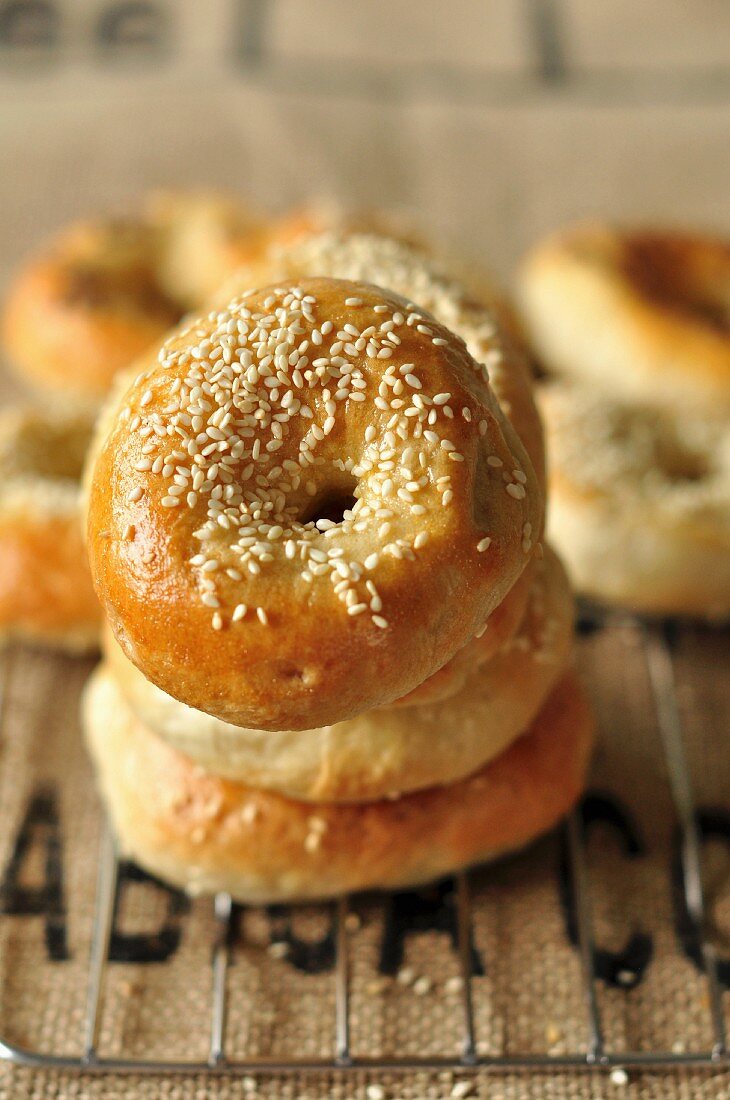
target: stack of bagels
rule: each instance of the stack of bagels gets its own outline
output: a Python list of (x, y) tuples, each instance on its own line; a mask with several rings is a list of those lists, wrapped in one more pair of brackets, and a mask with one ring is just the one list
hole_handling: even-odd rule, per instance
[(723, 620), (730, 617), (730, 244), (711, 236), (676, 232), (624, 230), (605, 224), (580, 224), (554, 235), (534, 248), (523, 265), (519, 286), (524, 318), (536, 355), (551, 377), (539, 398), (547, 429), (550, 478), (549, 536), (563, 555), (577, 589), (604, 603), (621, 605), (646, 614), (677, 615)]
[(105, 614), (104, 660), (87, 689), (83, 718), (99, 781), (122, 850), (149, 871), (192, 892), (225, 891), (243, 903), (325, 897), (352, 890), (413, 885), (518, 848), (558, 821), (582, 790), (592, 739), (591, 715), (571, 667), (572, 601), (561, 562), (542, 540), (544, 499), (542, 438), (528, 371), (509, 334), (510, 317), (497, 299), (485, 306), (416, 247), (378, 235), (307, 231), (261, 239), (202, 313), (187, 318), (143, 357), (115, 391), (100, 419), (88, 464), (86, 528), (94, 585)]

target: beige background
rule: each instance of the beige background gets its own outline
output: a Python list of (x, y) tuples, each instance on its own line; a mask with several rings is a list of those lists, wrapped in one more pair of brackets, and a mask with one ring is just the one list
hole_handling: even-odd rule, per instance
[[(730, 4), (723, 0), (457, 0), (339, 2), (327, 0), (155, 0), (164, 25), (160, 49), (99, 43), (103, 12), (124, 10), (124, 3), (56, 3), (61, 16), (56, 41), (47, 46), (0, 45), (0, 280), (43, 234), (70, 216), (125, 199), (149, 185), (213, 183), (241, 190), (258, 203), (274, 206), (324, 191), (348, 201), (413, 204), (433, 229), (506, 274), (535, 236), (566, 219), (593, 214), (729, 228)], [(129, 22), (128, 37), (141, 25)]]

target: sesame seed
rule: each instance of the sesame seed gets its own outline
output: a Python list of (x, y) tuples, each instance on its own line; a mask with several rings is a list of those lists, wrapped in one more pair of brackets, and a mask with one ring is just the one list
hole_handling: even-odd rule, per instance
[(477, 544), (477, 548), (478, 552), (482, 553), (488, 549), (492, 542), (491, 537), (483, 537)]

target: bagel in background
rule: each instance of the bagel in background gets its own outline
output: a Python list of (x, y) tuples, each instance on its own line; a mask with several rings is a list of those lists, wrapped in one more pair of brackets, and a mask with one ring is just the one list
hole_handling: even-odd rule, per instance
[(0, 409), (0, 641), (20, 640), (80, 654), (98, 647), (102, 612), (93, 590), (80, 524), (80, 475), (92, 430), (93, 416), (89, 411), (63, 409), (52, 412), (44, 407), (11, 406)]
[(724, 619), (730, 617), (730, 425), (726, 417), (702, 417), (685, 412), (675, 415), (644, 405), (617, 401), (586, 387), (553, 382), (541, 389), (539, 399), (547, 434), (550, 476), (549, 483), (548, 535), (563, 558), (576, 589), (600, 601), (625, 606), (641, 613)]
[(227, 892), (238, 902), (255, 904), (324, 898), (356, 890), (411, 887), (520, 848), (553, 826), (572, 806), (583, 789), (593, 738), (593, 723), (583, 692), (571, 672), (558, 683), (530, 728), (504, 752), (468, 779), (393, 799), (366, 803), (313, 805), (208, 775), (149, 731), (130, 711), (112, 676), (102, 668), (92, 678), (85, 695), (83, 711), (85, 732), (101, 791), (123, 855), (151, 873), (193, 894)]
[(154, 192), (141, 200), (138, 210), (125, 217), (107, 215), (80, 221), (65, 229), (27, 261), (10, 286), (2, 321), (3, 337), (9, 361), (25, 382), (41, 389), (64, 391), (98, 401), (108, 390), (113, 377), (163, 336), (189, 309), (199, 306), (245, 258), (263, 230), (263, 222), (237, 199), (208, 192)]
[(599, 223), (585, 223), (564, 229), (536, 245), (524, 260), (518, 279), (518, 297), (528, 334), (540, 362), (552, 373), (600, 389), (615, 397), (668, 408), (682, 415), (690, 408), (713, 416), (730, 414), (730, 242), (706, 234), (646, 229), (625, 230)]

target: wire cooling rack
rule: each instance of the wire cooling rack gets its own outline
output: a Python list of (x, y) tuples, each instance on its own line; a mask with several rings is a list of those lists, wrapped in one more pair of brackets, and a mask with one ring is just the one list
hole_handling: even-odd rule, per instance
[[(546, 1050), (485, 1051), (474, 1015), (480, 994), (473, 942), (474, 906), (472, 873), (459, 875), (447, 887), (453, 920), (452, 933), (457, 973), (447, 1011), (458, 1016), (458, 1050), (384, 1056), (359, 1053), (352, 1007), (352, 957), (359, 932), (352, 916), (360, 901), (345, 897), (323, 909), (329, 921), (331, 965), (327, 978), (335, 990), (317, 1011), (328, 1014), (321, 1026), (331, 1034), (330, 1052), (312, 1057), (231, 1053), (228, 1024), (232, 1005), (229, 979), (232, 956), (237, 950), (237, 908), (226, 893), (194, 904), (213, 907), (208, 948), (210, 961), (206, 1055), (189, 1060), (126, 1055), (123, 1049), (105, 1053), (101, 1022), (113, 996), (108, 993), (111, 946), (119, 902), (120, 873), (125, 871), (108, 830), (103, 829), (89, 949), (84, 1011), (79, 1013), (78, 1047), (72, 1053), (36, 1049), (0, 1038), (0, 1059), (20, 1066), (91, 1073), (116, 1072), (183, 1074), (377, 1070), (385, 1072), (413, 1070), (473, 1072), (479, 1070), (548, 1070), (693, 1066), (720, 1069), (729, 1065), (723, 994), (727, 969), (709, 935), (702, 864), (704, 839), (690, 781), (675, 681), (673, 625), (630, 621), (639, 633), (677, 826), (675, 891), (682, 914), (684, 940), (705, 990), (706, 1041), (699, 1050), (673, 1043), (669, 1049), (615, 1048), (606, 1037), (599, 989), (606, 976), (596, 938), (591, 870), (587, 861), (586, 808), (593, 794), (567, 819), (557, 840), (564, 871), (562, 890), (567, 913), (565, 937), (579, 962), (575, 972), (581, 988), (576, 1003), (582, 1004), (584, 1041), (568, 1049)], [(0, 887), (0, 922), (23, 920), (53, 906), (47, 897), (24, 907), (6, 886)], [(611, 617), (598, 615), (584, 623), (586, 633), (611, 629)], [(631, 987), (635, 976), (625, 959), (616, 983)], [(25, 858), (22, 838), (11, 851), (9, 864)], [(154, 968), (157, 981), (171, 964), (158, 956)], [(520, 990), (530, 987), (531, 975), (528, 969), (518, 977)], [(46, 850), (46, 862), (61, 858), (50, 843)], [(374, 903), (387, 905), (387, 894)], [(190, 983), (201, 980), (191, 973)]]

